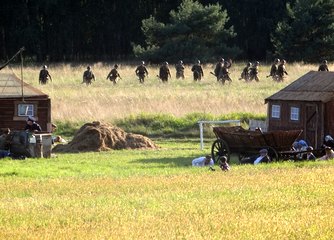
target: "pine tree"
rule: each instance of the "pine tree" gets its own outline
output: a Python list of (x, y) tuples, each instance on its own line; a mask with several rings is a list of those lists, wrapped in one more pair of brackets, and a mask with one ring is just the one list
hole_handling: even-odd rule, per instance
[(275, 32), (272, 36), (272, 41), (276, 50), (276, 54), (284, 57), (290, 60), (310, 62), (318, 62), (323, 59), (334, 60), (334, 0), (297, 0), (294, 5), (287, 4), (288, 17), (278, 24)]
[(237, 48), (232, 48), (227, 46), (229, 39), (235, 37), (233, 26), (228, 28), (225, 26), (229, 19), (226, 11), (223, 11), (220, 5), (216, 4), (204, 6), (198, 2), (193, 0), (183, 0), (178, 9), (170, 11), (170, 22), (165, 24), (157, 21), (153, 16), (142, 21), (142, 30), (146, 40), (146, 46), (134, 45), (134, 53), (138, 56), (147, 58), (152, 61), (173, 60), (183, 59), (190, 61), (197, 59), (206, 60), (216, 59), (221, 56), (232, 56), (236, 55), (241, 51)]

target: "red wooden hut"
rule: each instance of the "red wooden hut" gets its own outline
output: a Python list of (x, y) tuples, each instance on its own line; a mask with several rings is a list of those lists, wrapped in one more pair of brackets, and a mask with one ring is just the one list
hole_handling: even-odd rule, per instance
[(41, 126), (43, 131), (51, 132), (51, 101), (48, 95), (42, 92), (36, 88), (20, 80), (16, 75), (12, 74), (0, 73), (0, 128), (9, 128), (13, 130), (20, 130), (24, 129), (28, 117), (33, 117)]
[(311, 145), (318, 148), (322, 145), (324, 137), (326, 134), (334, 135), (334, 72), (326, 72), (310, 71), (278, 92), (265, 99), (265, 103), (268, 103), (267, 112), (268, 130), (283, 130), (302, 129), (303, 132), (301, 137)]

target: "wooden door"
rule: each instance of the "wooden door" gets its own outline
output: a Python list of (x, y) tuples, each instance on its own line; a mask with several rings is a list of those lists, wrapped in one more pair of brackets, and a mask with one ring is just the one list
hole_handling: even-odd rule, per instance
[(319, 115), (318, 106), (315, 104), (307, 104), (306, 107), (305, 116), (305, 126), (304, 133), (305, 131), (306, 140), (311, 146), (316, 147), (318, 143), (317, 141), (318, 129), (318, 123)]

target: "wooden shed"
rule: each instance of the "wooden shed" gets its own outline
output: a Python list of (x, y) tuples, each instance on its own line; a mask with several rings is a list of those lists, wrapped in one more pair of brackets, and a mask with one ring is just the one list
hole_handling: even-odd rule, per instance
[(267, 112), (268, 130), (283, 130), (302, 129), (303, 131), (302, 138), (315, 148), (319, 148), (322, 144), (325, 135), (329, 134), (333, 136), (334, 134), (334, 72), (325, 72), (311, 71), (306, 74), (278, 92), (265, 99), (265, 103), (268, 103)]
[(34, 118), (41, 126), (43, 131), (51, 132), (51, 101), (48, 95), (19, 79), (16, 75), (12, 74), (0, 73), (0, 128), (9, 128), (12, 130), (21, 130), (25, 127), (27, 118), (30, 116)]

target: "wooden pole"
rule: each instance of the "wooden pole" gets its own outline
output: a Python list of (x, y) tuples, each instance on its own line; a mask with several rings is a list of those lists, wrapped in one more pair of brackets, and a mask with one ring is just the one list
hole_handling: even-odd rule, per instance
[(21, 50), (20, 54), (21, 58), (21, 88), (22, 100), (24, 103), (24, 93), (23, 89), (24, 91), (23, 87), (24, 89), (23, 73), (23, 55)]

